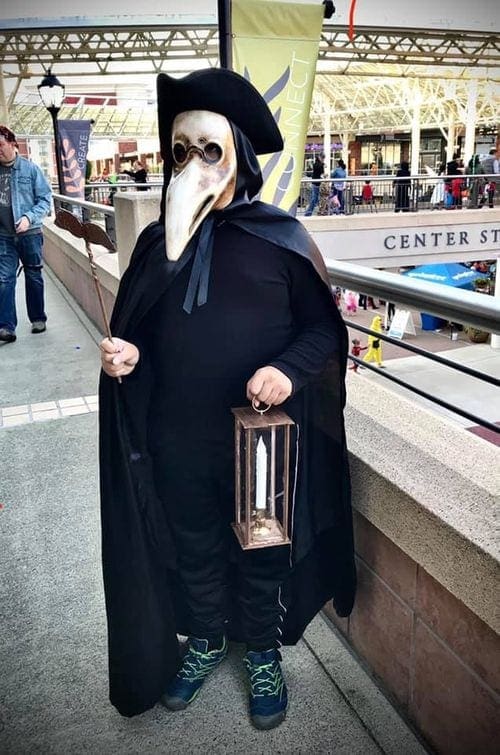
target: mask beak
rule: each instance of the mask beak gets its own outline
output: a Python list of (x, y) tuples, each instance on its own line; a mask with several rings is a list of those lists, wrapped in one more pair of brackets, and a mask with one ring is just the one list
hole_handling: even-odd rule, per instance
[(166, 198), (166, 213), (165, 218), (167, 258), (172, 261), (177, 261), (198, 228), (204, 219), (214, 207), (218, 200), (222, 187), (215, 182), (210, 174), (210, 168), (202, 163), (201, 159), (194, 157), (180, 173), (173, 175), (168, 188)]

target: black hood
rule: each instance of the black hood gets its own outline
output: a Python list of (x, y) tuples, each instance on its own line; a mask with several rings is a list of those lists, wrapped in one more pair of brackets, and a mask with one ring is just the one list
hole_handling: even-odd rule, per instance
[(258, 193), (262, 185), (262, 178), (256, 155), (280, 152), (283, 148), (283, 140), (275, 120), (264, 98), (249, 81), (235, 72), (225, 69), (203, 69), (178, 79), (161, 73), (157, 78), (158, 122), (161, 151), (163, 160), (164, 180), (161, 204), (160, 222), (164, 222), (166, 190), (171, 179), (173, 163), (172, 150), (172, 128), (175, 117), (181, 113), (194, 110), (204, 110), (220, 114), (227, 118), (232, 128), (238, 160), (238, 178), (233, 202), (250, 200)]

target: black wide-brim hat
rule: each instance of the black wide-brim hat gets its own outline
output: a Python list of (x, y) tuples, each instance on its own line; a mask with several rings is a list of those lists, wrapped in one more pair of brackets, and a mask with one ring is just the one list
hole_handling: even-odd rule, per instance
[(171, 151), (171, 132), (174, 119), (180, 113), (192, 110), (204, 110), (219, 113), (237, 125), (249, 140), (256, 154), (265, 154), (281, 151), (283, 147), (283, 140), (275, 120), (265, 100), (254, 86), (240, 75), (227, 69), (210, 68), (194, 72), (182, 78), (175, 78), (162, 73), (157, 76), (158, 117), (160, 142), (163, 159), (168, 161)]

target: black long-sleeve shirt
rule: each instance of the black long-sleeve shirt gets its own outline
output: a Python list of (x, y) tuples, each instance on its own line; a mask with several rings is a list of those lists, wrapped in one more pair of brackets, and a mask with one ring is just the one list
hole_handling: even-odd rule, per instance
[(146, 342), (155, 375), (155, 385), (151, 416), (151, 435), (157, 439), (167, 430), (190, 432), (208, 436), (232, 433), (233, 422), (230, 407), (247, 405), (246, 384), (258, 368), (271, 364), (291, 378), (294, 392), (298, 391), (308, 379), (322, 371), (331, 355), (337, 348), (331, 295), (309, 262), (298, 255), (223, 223), (216, 231), (207, 303), (188, 314), (182, 309), (192, 265), (187, 265), (147, 316), (148, 337)]

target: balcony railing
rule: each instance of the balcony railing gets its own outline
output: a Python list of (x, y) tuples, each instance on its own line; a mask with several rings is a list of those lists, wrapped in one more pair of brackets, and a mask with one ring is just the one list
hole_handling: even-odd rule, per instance
[[(313, 214), (327, 215), (383, 212), (391, 211), (414, 212), (421, 210), (457, 209), (476, 207), (488, 207), (499, 203), (500, 185), (500, 176), (479, 174), (477, 175), (439, 176), (418, 175), (406, 177), (384, 176), (353, 176), (344, 178), (313, 180), (309, 178), (302, 179), (297, 211), (302, 215), (310, 204), (312, 184), (319, 185), (319, 201)], [(364, 198), (363, 191), (367, 185), (371, 188), (371, 198)], [(495, 190), (490, 193), (485, 189), (492, 182), (496, 183)], [(458, 187), (451, 182), (455, 179), (459, 179), (462, 185), (458, 194)]]
[[(496, 206), (500, 205), (500, 176), (482, 175), (434, 176), (423, 175), (399, 178), (394, 176), (349, 176), (343, 179), (323, 179), (317, 182), (307, 177), (301, 180), (298, 202), (298, 214), (304, 214), (310, 203), (312, 186), (319, 183), (319, 201), (312, 214), (326, 215), (388, 212), (386, 211), (416, 212), (424, 210), (457, 209)], [(145, 184), (137, 184), (130, 180), (123, 180), (113, 183), (102, 181), (85, 184), (85, 200), (95, 204), (111, 207), (117, 192), (144, 191), (160, 192), (163, 184), (163, 177), (155, 175)], [(461, 179), (463, 185), (459, 197), (453, 197), (448, 188), (454, 178)], [(363, 198), (363, 190), (368, 181), (372, 192), (371, 200)], [(340, 196), (335, 186), (343, 185), (340, 206), (334, 201), (334, 196)], [(489, 194), (484, 188), (492, 182), (496, 183), (496, 190)]]
[[(327, 268), (332, 284), (425, 312), (448, 320), (453, 323), (459, 323), (472, 326), (492, 334), (500, 334), (500, 299), (472, 291), (456, 290), (446, 286), (427, 283), (396, 274), (347, 263), (326, 260)], [(383, 333), (375, 332), (350, 320), (345, 320), (348, 326), (363, 333), (375, 335), (382, 340), (388, 342), (413, 353), (496, 387), (500, 387), (500, 381), (497, 377), (471, 368), (403, 341), (397, 340)], [(350, 355), (351, 360), (426, 399), (472, 422), (496, 433), (500, 433), (500, 427), (484, 417), (478, 417), (464, 408), (450, 403), (403, 380), (387, 371)]]

